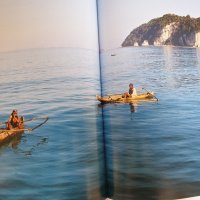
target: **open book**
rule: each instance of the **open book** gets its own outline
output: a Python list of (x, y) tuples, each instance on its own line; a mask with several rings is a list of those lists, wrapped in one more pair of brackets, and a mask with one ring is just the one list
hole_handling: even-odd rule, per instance
[[(15, 109), (27, 119), (48, 115), (49, 119), (45, 125), (35, 130), (30, 134), (26, 133), (0, 147), (0, 199), (73, 200), (97, 200), (109, 198), (116, 200), (149, 200), (179, 199), (200, 195), (200, 143), (199, 136), (200, 126), (199, 121), (200, 111), (199, 107), (200, 79), (200, 41), (199, 2), (193, 0), (189, 2), (174, 0), (173, 2), (136, 0), (25, 0), (15, 1), (9, 0), (0, 0), (0, 59), (1, 121), (7, 120), (11, 110)], [(30, 125), (24, 124), (25, 128)]]

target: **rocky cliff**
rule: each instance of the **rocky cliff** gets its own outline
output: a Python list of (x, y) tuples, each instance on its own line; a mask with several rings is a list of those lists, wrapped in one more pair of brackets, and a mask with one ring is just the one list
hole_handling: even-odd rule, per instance
[(157, 45), (155, 46), (164, 45), (183, 46), (196, 47), (200, 47), (200, 18), (191, 18), (189, 15), (185, 16), (180, 16), (172, 14), (167, 14), (163, 16), (162, 17), (153, 19), (147, 23), (140, 26), (133, 30), (126, 38), (122, 44), (122, 47), (131, 46), (138, 46)]

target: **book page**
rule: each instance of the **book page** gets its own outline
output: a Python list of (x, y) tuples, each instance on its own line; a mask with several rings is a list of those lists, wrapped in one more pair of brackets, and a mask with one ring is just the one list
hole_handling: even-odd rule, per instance
[[(0, 0), (0, 83), (1, 99), (0, 103), (1, 111), (0, 119), (1, 123), (0, 138), (0, 199), (18, 199), (22, 200), (33, 199), (42, 200), (46, 199), (51, 200), (102, 199), (103, 184), (101, 168), (103, 160), (101, 147), (99, 142), (102, 132), (101, 128), (102, 124), (97, 108), (95, 96), (100, 91), (99, 68), (99, 53), (97, 27), (96, 1), (90, 0), (21, 0), (17, 1), (11, 0)], [(18, 123), (9, 122), (12, 126), (9, 130), (5, 130), (8, 118), (14, 114), (13, 110), (17, 110), (19, 116), (24, 116), (25, 120), (23, 132), (19, 131)], [(17, 130), (13, 132), (14, 126)]]
[(178, 199), (199, 196), (200, 176), (199, 167), (200, 163), (199, 148), (200, 144), (199, 137), (200, 125), (198, 121), (200, 114), (199, 108), (200, 76), (200, 41), (199, 37), (200, 31), (199, 11), (198, 10), (199, 2), (195, 0), (189, 2), (176, 0), (166, 2), (159, 0), (154, 1), (114, 0), (99, 0), (99, 7), (101, 62), (101, 70), (103, 97), (98, 98), (104, 112), (104, 129), (107, 165), (108, 196), (113, 199)]

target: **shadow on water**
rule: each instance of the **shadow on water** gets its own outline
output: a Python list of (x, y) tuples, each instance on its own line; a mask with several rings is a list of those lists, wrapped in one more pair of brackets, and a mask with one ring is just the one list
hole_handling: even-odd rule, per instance
[[(178, 179), (175, 177), (167, 177), (162, 171), (168, 170), (167, 165), (156, 171), (157, 166), (159, 162), (156, 160), (157, 153), (151, 149), (151, 145), (152, 139), (148, 138), (145, 138), (135, 130), (131, 133), (130, 130), (118, 132), (116, 127), (116, 129), (112, 127), (112, 121), (114, 120), (114, 116), (111, 110), (117, 109), (116, 105), (108, 104), (101, 105), (99, 104), (97, 108), (104, 109), (104, 121), (106, 148), (106, 172), (107, 184), (108, 197), (119, 200), (145, 199), (146, 200), (165, 200), (182, 198), (192, 196), (199, 195), (198, 190), (200, 182), (191, 182), (189, 183), (183, 179)], [(121, 106), (130, 107), (130, 112), (138, 117), (142, 113), (137, 113), (137, 105), (131, 104), (126, 104)], [(134, 121), (134, 117), (130, 119)]]
[[(33, 155), (31, 154), (40, 146), (48, 143), (48, 138), (46, 137), (39, 136), (37, 139), (36, 143), (31, 145), (32, 146), (26, 149), (23, 149), (18, 146), (15, 148), (15, 152), (18, 153), (23, 154), (27, 156)], [(23, 138), (21, 139), (25, 140), (27, 139)]]
[[(116, 185), (114, 177), (116, 173), (118, 173), (114, 168), (113, 164), (115, 161), (113, 149), (114, 143), (113, 135), (111, 129), (110, 122), (111, 124), (111, 114), (108, 110), (112, 107), (117, 108), (118, 105), (124, 105), (130, 108), (130, 119), (133, 120), (133, 116), (136, 111), (137, 113), (137, 108), (138, 104), (135, 102), (131, 102), (133, 103), (125, 104), (115, 104), (117, 103), (111, 104), (105, 104), (99, 103), (97, 106), (99, 115), (102, 115), (103, 125), (102, 131), (103, 133), (99, 140), (98, 145), (99, 143), (99, 149), (102, 154), (102, 151), (104, 155), (103, 157), (104, 161), (103, 165), (105, 165), (99, 169), (104, 169), (104, 171), (100, 174), (104, 177), (103, 179), (104, 181), (102, 189), (102, 196), (106, 198), (107, 197), (113, 198), (121, 190), (122, 193), (128, 189), (126, 188), (120, 188), (116, 187)], [(126, 176), (122, 175), (122, 179)], [(125, 182), (124, 184), (119, 184), (126, 186)], [(126, 162), (123, 163), (126, 165)]]
[[(123, 199), (130, 200), (134, 199), (143, 200), (141, 199), (150, 200), (160, 200), (179, 199), (194, 196), (199, 196), (199, 192), (198, 191), (200, 184), (200, 182), (195, 182), (191, 184), (185, 183), (175, 183), (174, 180), (161, 180), (162, 178), (151, 176), (142, 176), (126, 174), (124, 173), (115, 172), (115, 176), (118, 173), (117, 175), (124, 178), (121, 178), (122, 183), (116, 183), (115, 186), (115, 194), (114, 199), (121, 200), (125, 200)], [(175, 186), (176, 190), (173, 190)], [(157, 185), (155, 186), (156, 181)], [(187, 188), (187, 191), (184, 189)]]
[[(27, 150), (20, 148), (20, 144), (22, 144), (22, 147), (26, 142), (27, 144), (27, 135), (33, 135), (32, 132), (33, 131), (38, 128), (45, 124), (48, 120), (48, 117), (45, 117), (45, 120), (42, 122), (38, 124), (36, 124), (30, 128), (24, 127), (25, 130), (16, 132), (15, 136), (12, 132), (11, 132), (10, 136), (8, 133), (6, 140), (0, 143), (0, 151), (7, 148), (11, 148), (14, 152), (18, 154), (18, 153), (26, 155), (32, 155), (32, 152), (39, 146), (48, 142), (48, 138), (46, 137), (34, 135), (34, 138), (37, 138), (36, 143), (37, 144), (34, 144), (32, 143), (30, 148)], [(34, 118), (26, 120), (27, 123), (31, 121), (41, 119), (39, 118)], [(42, 119), (44, 118), (43, 116)]]
[[(158, 111), (163, 104), (163, 102), (157, 104), (157, 101), (156, 104), (152, 103), (143, 104), (136, 104), (132, 103), (128, 104), (98, 104), (98, 108), (103, 110), (104, 114), (104, 129), (106, 141), (107, 179), (108, 185), (108, 191), (109, 197), (119, 200), (145, 199), (150, 200), (163, 200), (184, 198), (192, 196), (199, 195), (200, 182), (197, 180), (188, 181), (185, 177), (174, 177), (178, 162), (179, 161), (173, 160), (173, 156), (176, 157), (177, 150), (180, 151), (180, 148), (173, 148), (173, 146), (168, 146), (168, 141), (162, 141), (166, 135), (159, 131), (161, 129), (153, 129), (155, 126), (152, 115), (154, 116), (153, 110)], [(131, 114), (131, 118), (127, 117), (126, 113)], [(139, 121), (142, 121), (141, 125), (137, 125)], [(167, 133), (167, 129), (160, 128)], [(194, 172), (186, 171), (185, 174)], [(172, 172), (173, 176), (168, 175)], [(172, 137), (176, 137), (174, 133)]]
[(19, 145), (27, 142), (27, 138), (25, 134), (24, 136), (25, 132), (24, 134), (16, 135), (15, 137), (8, 141), (0, 145), (0, 154), (2, 153), (8, 148), (12, 149), (16, 154), (23, 154), (27, 156), (32, 155), (33, 151), (37, 149), (40, 145), (44, 145), (44, 144), (48, 143), (48, 138), (46, 137), (41, 136), (37, 136), (37, 138), (36, 143), (31, 145), (32, 146), (27, 149), (22, 149)]
[[(132, 102), (128, 104), (125, 105), (129, 105), (130, 109), (130, 119), (133, 120), (134, 114), (134, 113), (138, 111), (137, 110), (138, 104), (136, 102)], [(111, 103), (113, 104), (107, 103), (100, 103), (99, 102), (98, 107), (100, 110), (101, 108), (103, 113), (103, 108), (105, 108), (107, 106), (114, 105), (115, 107), (119, 104), (115, 103)]]
[(4, 152), (2, 151), (6, 148), (10, 148), (14, 149), (12, 150), (17, 149), (18, 145), (21, 143), (22, 135), (18, 135), (11, 140), (4, 143), (0, 145), (0, 152)]
[(129, 103), (131, 115), (131, 120), (133, 120), (133, 115), (136, 111), (137, 113), (137, 104), (135, 103)]
[[(102, 130), (100, 140), (98, 143), (99, 144), (99, 148), (103, 154), (103, 159), (102, 157), (103, 162), (103, 166), (99, 169), (103, 169), (101, 170), (100, 170), (103, 177), (103, 186), (101, 189), (101, 193), (104, 198), (108, 198), (106, 197), (112, 198), (113, 194), (114, 196), (113, 179), (113, 166), (112, 145), (112, 141), (110, 138), (110, 130), (109, 125), (110, 121), (110, 117), (108, 117), (109, 112), (105, 112), (105, 110), (108, 105), (108, 108), (110, 104), (103, 104), (101, 103), (97, 105), (99, 115), (100, 114), (101, 114), (102, 120), (102, 126), (101, 124)], [(112, 104), (115, 106), (116, 106), (116, 104)], [(105, 119), (106, 117), (106, 121)]]

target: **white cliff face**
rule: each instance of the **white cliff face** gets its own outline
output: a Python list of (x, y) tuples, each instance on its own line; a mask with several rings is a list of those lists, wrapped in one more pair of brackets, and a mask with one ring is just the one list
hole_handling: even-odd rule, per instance
[(149, 45), (148, 40), (144, 40), (142, 44), (142, 46), (148, 46)]
[(175, 31), (178, 26), (178, 23), (176, 22), (174, 22), (164, 27), (162, 30), (160, 37), (158, 38), (154, 41), (154, 45), (158, 46), (159, 45), (164, 45), (167, 39), (168, 40), (171, 36), (174, 31)]
[(199, 32), (195, 34), (195, 47), (200, 47), (200, 32)]

